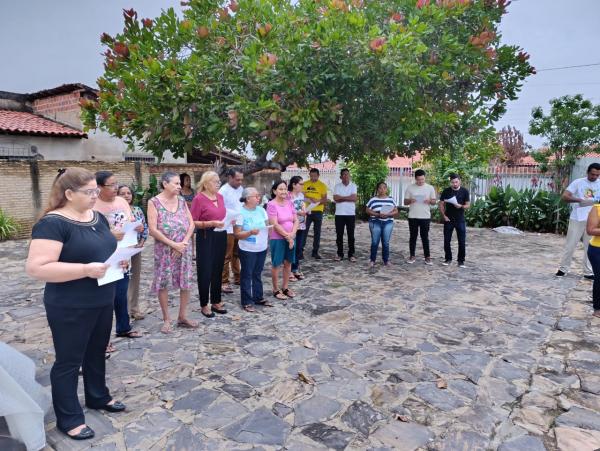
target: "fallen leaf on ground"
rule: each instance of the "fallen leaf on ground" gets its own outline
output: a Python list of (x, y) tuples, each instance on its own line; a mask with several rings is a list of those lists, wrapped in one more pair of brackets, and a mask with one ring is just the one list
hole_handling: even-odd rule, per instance
[(164, 406), (167, 409), (171, 409), (173, 406), (174, 402), (171, 400), (170, 400), (166, 402)]
[(299, 377), (300, 381), (305, 382), (303, 383), (314, 385), (315, 383), (314, 379), (312, 377), (308, 376), (301, 372), (298, 373), (298, 379)]
[(121, 381), (125, 384), (131, 384), (135, 382), (137, 380), (134, 378), (126, 378)]
[(437, 388), (440, 389), (447, 389), (448, 385), (447, 381), (445, 379), (441, 378), (440, 377), (437, 381)]
[(398, 415), (396, 419), (402, 422), (410, 422), (410, 420), (407, 416), (403, 415)]
[(305, 339), (303, 343), (303, 346), (306, 348), (311, 349), (315, 349), (315, 346), (307, 339)]
[(240, 316), (234, 315), (235, 316), (231, 316), (230, 319), (233, 321), (238, 321), (242, 318)]

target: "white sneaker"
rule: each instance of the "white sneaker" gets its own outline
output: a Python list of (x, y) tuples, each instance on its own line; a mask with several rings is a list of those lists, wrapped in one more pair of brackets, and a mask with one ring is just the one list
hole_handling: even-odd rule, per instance
[(425, 261), (425, 265), (427, 265), (432, 266), (433, 264), (433, 263), (431, 259), (432, 258), (426, 258)]
[(445, 266), (449, 266), (451, 264), (451, 260), (447, 260), (441, 263), (443, 264), (441, 265)]
[(459, 263), (458, 266), (459, 268), (463, 268), (464, 269), (468, 267), (463, 263)]
[(410, 257), (407, 261), (408, 264), (414, 264), (416, 260), (415, 257)]

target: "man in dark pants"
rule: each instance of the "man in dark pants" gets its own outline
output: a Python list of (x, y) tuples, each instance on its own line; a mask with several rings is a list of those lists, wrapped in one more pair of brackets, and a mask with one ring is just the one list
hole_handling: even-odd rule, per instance
[(465, 268), (466, 248), (466, 227), (464, 215), (464, 211), (470, 206), (470, 198), (469, 191), (461, 186), (461, 182), (460, 177), (456, 174), (450, 174), (450, 186), (443, 191), (440, 197), (440, 211), (444, 219), (444, 244), (445, 260), (442, 265), (448, 266), (452, 261), (451, 239), (454, 229), (456, 229), (459, 249), (457, 262), (460, 268)]
[(341, 182), (335, 185), (333, 199), (336, 204), (335, 219), (337, 254), (335, 258), (336, 262), (342, 260), (344, 255), (343, 248), (343, 244), (344, 228), (346, 228), (348, 237), (348, 259), (352, 262), (357, 261), (354, 255), (355, 251), (355, 241), (354, 237), (355, 223), (355, 205), (357, 198), (357, 186), (350, 181), (350, 171), (345, 167), (340, 173)]
[[(319, 253), (321, 229), (324, 209), (327, 202), (327, 186), (318, 179), (320, 175), (319, 170), (315, 168), (311, 168), (309, 172), (310, 179), (304, 182), (303, 191), (305, 198), (309, 203), (307, 207), (308, 213), (306, 221), (306, 237), (307, 237), (312, 223), (314, 224), (313, 237), (312, 257), (316, 259), (322, 259)], [(303, 250), (302, 248), (299, 258), (303, 259)], [(304, 244), (306, 246), (306, 238)]]
[(408, 264), (414, 264), (416, 260), (416, 246), (418, 235), (420, 234), (422, 242), (425, 261), (425, 265), (432, 265), (430, 253), (428, 233), (430, 228), (431, 215), (430, 208), (437, 203), (435, 189), (430, 185), (424, 182), (426, 173), (423, 169), (419, 169), (414, 172), (415, 178), (415, 183), (407, 187), (404, 196), (404, 205), (409, 206), (408, 220), (409, 226), (409, 254)]

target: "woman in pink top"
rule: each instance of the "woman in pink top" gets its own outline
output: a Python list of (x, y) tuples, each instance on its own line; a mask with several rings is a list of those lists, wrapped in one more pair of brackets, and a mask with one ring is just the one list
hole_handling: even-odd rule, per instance
[[(299, 223), (295, 208), (288, 198), (287, 183), (281, 180), (276, 180), (272, 186), (271, 195), (272, 200), (267, 203), (267, 212), (269, 223), (273, 226), (270, 232), (270, 249), (272, 264), (272, 275), (273, 293), (276, 298), (282, 300), (295, 297), (295, 293), (288, 287), (291, 271), (291, 266), (295, 259), (295, 249), (294, 251), (295, 238)], [(282, 288), (278, 289), (278, 280), (280, 269), (283, 264), (283, 275)]]
[[(212, 171), (206, 171), (197, 186), (197, 194), (192, 201), (191, 212), (197, 230), (196, 243), (196, 262), (198, 287), (202, 314), (208, 318), (215, 318), (215, 313), (226, 314), (221, 298), (221, 275), (223, 270), (227, 241), (227, 231), (223, 229), (226, 212), (223, 196), (218, 193), (220, 185), (219, 175)], [(211, 307), (208, 306), (210, 296)]]

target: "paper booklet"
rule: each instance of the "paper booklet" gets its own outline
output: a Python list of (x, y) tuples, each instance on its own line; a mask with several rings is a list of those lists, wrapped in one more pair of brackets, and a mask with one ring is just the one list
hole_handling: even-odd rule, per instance
[(457, 200), (456, 196), (454, 196), (448, 199), (445, 199), (445, 202), (456, 206), (460, 205)]

